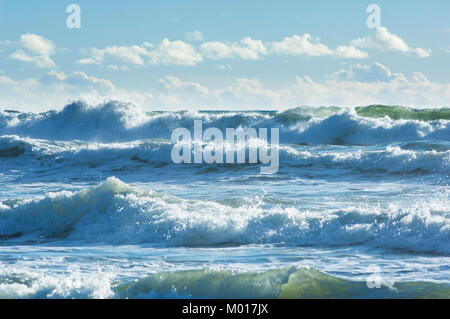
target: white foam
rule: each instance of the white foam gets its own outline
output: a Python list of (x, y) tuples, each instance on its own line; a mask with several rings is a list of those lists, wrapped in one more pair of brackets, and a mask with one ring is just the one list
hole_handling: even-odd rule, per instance
[(47, 238), (53, 238), (115, 244), (132, 243), (145, 243), (162, 244), (168, 246), (212, 246), (226, 244), (251, 244), (282, 243), (288, 245), (343, 245), (364, 244), (376, 247), (393, 248), (440, 253), (450, 253), (450, 217), (448, 195), (444, 200), (412, 203), (408, 206), (397, 206), (393, 204), (387, 207), (346, 207), (341, 209), (320, 211), (302, 211), (295, 207), (279, 207), (265, 208), (259, 200), (236, 207), (232, 207), (208, 201), (188, 201), (152, 192), (146, 192), (135, 189), (115, 178), (109, 178), (98, 186), (73, 193), (69, 192), (49, 193), (44, 198), (22, 201), (11, 206), (4, 202), (0, 209), (0, 236), (12, 236), (22, 234), (33, 234)]
[(161, 138), (170, 139), (171, 132), (178, 127), (183, 127), (192, 130), (194, 119), (202, 119), (205, 127), (216, 127), (223, 130), (227, 128), (250, 127), (280, 128), (280, 143), (305, 143), (310, 145), (323, 144), (384, 144), (397, 141), (434, 139), (450, 141), (450, 125), (448, 120), (425, 121), (411, 120), (392, 120), (388, 117), (382, 118), (366, 118), (357, 116), (354, 110), (341, 110), (337, 113), (324, 117), (300, 118), (295, 121), (286, 121), (279, 115), (272, 116), (264, 113), (252, 112), (224, 112), (220, 113), (174, 112), (148, 113), (133, 104), (117, 102), (109, 102), (92, 107), (84, 102), (74, 102), (58, 112), (54, 111), (38, 114), (0, 112), (0, 134), (7, 135), (15, 134), (24, 137), (42, 138), (52, 140), (127, 141), (152, 138)]

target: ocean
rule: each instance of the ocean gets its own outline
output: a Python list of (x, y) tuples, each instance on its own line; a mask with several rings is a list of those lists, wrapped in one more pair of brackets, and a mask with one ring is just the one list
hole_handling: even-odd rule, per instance
[[(450, 298), (450, 203), (449, 199), (450, 137), (450, 108), (416, 110), (404, 107), (375, 105), (364, 107), (300, 107), (284, 111), (146, 111), (130, 103), (112, 101), (94, 105), (76, 101), (57, 111), (30, 113), (7, 110), (0, 112), (0, 298)], [(261, 174), (262, 163), (174, 164), (171, 158), (171, 132), (180, 126), (192, 131), (195, 120), (202, 120), (204, 128), (279, 128), (279, 170), (273, 174)]]

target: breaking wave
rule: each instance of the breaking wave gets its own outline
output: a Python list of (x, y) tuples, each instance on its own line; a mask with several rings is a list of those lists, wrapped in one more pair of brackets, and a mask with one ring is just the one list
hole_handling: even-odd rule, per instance
[(83, 102), (73, 102), (60, 111), (50, 111), (42, 113), (23, 113), (12, 111), (4, 111), (0, 113), (0, 135), (15, 135), (40, 139), (57, 140), (78, 140), (112, 142), (159, 138), (170, 139), (171, 132), (178, 127), (184, 127), (192, 130), (194, 119), (202, 119), (205, 127), (217, 127), (225, 132), (225, 128), (251, 127), (280, 128), (280, 143), (303, 143), (308, 145), (327, 144), (359, 144), (368, 145), (415, 140), (437, 140), (450, 141), (449, 109), (418, 110), (389, 106), (371, 106), (362, 108), (348, 109), (333, 107), (314, 108), (310, 107), (303, 107), (279, 113), (271, 112), (147, 112), (132, 104), (113, 101), (95, 106), (91, 106)]
[(56, 193), (49, 193), (39, 199), (11, 200), (0, 202), (0, 236), (5, 240), (46, 240), (61, 239), (113, 244), (144, 243), (167, 246), (204, 246), (266, 244), (332, 246), (365, 244), (369, 246), (446, 254), (450, 253), (450, 215), (448, 199), (414, 203), (407, 207), (391, 204), (387, 207), (351, 207), (334, 210), (318, 211), (302, 211), (295, 207), (266, 206), (260, 199), (249, 200), (246, 204), (236, 207), (209, 201), (194, 200), (190, 201), (150, 191), (143, 191), (132, 187), (112, 177), (97, 186), (76, 192), (63, 191)]
[[(450, 146), (444, 143), (438, 144), (403, 143), (398, 145), (390, 145), (380, 148), (360, 148), (352, 150), (326, 149), (321, 148), (313, 149), (283, 145), (279, 148), (281, 168), (296, 168), (307, 167), (333, 169), (348, 169), (366, 172), (397, 173), (437, 173), (448, 174), (450, 170)], [(6, 166), (8, 158), (12, 160), (11, 165), (16, 164), (16, 158), (20, 156), (30, 165), (34, 162), (39, 166), (46, 163), (70, 166), (77, 165), (87, 165), (92, 168), (116, 162), (127, 167), (131, 165), (174, 165), (171, 158), (171, 151), (174, 145), (171, 141), (163, 140), (140, 140), (128, 142), (116, 143), (85, 142), (79, 141), (61, 142), (18, 137), (19, 136), (0, 136), (0, 157)], [(188, 166), (194, 169), (208, 164), (194, 166)]]

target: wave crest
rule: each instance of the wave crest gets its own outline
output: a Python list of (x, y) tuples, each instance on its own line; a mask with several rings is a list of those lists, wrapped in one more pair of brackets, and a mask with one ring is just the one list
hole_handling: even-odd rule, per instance
[[(428, 121), (421, 120), (420, 116), (392, 116), (395, 120), (379, 116), (387, 108), (382, 106), (351, 109), (332, 107), (313, 108), (303, 107), (279, 113), (274, 112), (147, 112), (132, 104), (113, 101), (94, 106), (90, 106), (83, 102), (73, 102), (60, 111), (51, 111), (37, 114), (33, 113), (0, 112), (0, 134), (53, 140), (120, 141), (127, 141), (152, 138), (170, 139), (171, 132), (178, 127), (184, 127), (192, 130), (194, 119), (202, 119), (205, 127), (216, 127), (224, 131), (227, 128), (249, 127), (280, 128), (280, 143), (302, 143), (310, 145), (323, 144), (361, 144), (368, 145), (411, 140), (450, 140), (450, 125), (447, 117), (448, 109), (422, 111), (403, 109), (408, 114), (435, 114), (433, 115), (423, 115)], [(393, 112), (398, 112), (396, 107), (386, 107)], [(376, 115), (372, 117), (361, 117), (368, 113)]]
[(311, 245), (325, 246), (365, 244), (369, 246), (448, 254), (450, 250), (448, 243), (450, 239), (450, 216), (448, 201), (416, 203), (408, 207), (400, 207), (392, 204), (384, 208), (372, 208), (350, 207), (344, 209), (321, 211), (302, 211), (294, 207), (267, 207), (259, 200), (251, 201), (238, 207), (233, 207), (209, 201), (188, 201), (162, 194), (138, 190), (112, 177), (99, 185), (73, 193), (66, 191), (46, 194), (45, 198), (19, 201), (5, 201), (0, 204), (0, 235), (5, 239), (22, 236), (27, 239), (43, 237), (47, 239), (62, 238), (92, 242), (121, 243), (147, 243), (169, 246), (206, 246), (260, 244)]

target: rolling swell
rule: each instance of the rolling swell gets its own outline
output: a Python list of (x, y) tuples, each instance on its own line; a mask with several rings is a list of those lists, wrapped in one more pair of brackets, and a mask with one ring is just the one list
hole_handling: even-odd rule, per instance
[(356, 107), (355, 110), (359, 116), (378, 118), (387, 116), (394, 120), (403, 119), (408, 119), (425, 121), (446, 120), (450, 120), (450, 108), (430, 109), (416, 109), (399, 106), (371, 105), (372, 106), (360, 107)]
[(365, 244), (369, 246), (445, 254), (450, 253), (450, 216), (448, 200), (420, 202), (403, 207), (392, 204), (386, 208), (374, 207), (370, 208), (348, 207), (334, 210), (318, 211), (299, 210), (295, 207), (268, 206), (259, 200), (252, 200), (245, 204), (235, 207), (208, 201), (189, 201), (153, 192), (146, 192), (132, 187), (112, 177), (97, 186), (73, 193), (66, 191), (50, 193), (39, 199), (4, 201), (0, 204), (0, 236), (5, 239), (10, 238), (18, 242), (22, 236), (27, 240), (71, 240), (95, 243), (124, 244), (145, 243), (168, 246), (205, 246), (263, 244), (332, 246)]
[(175, 272), (158, 273), (130, 284), (118, 285), (117, 294), (122, 298), (230, 298), (234, 299), (251, 298), (289, 299), (312, 298), (375, 298), (379, 297), (390, 298), (450, 298), (450, 286), (445, 284), (414, 282), (404, 282), (395, 284), (391, 287), (385, 286), (378, 289), (370, 289), (365, 281), (352, 281), (327, 274), (315, 269), (293, 267), (289, 267), (269, 270), (262, 272), (240, 272), (205, 269)]
[(0, 279), (0, 298), (130, 298), (134, 299), (139, 298), (187, 298), (191, 299), (208, 298), (238, 299), (245, 298), (295, 299), (306, 298), (450, 298), (450, 286), (445, 283), (441, 283), (414, 281), (390, 282), (382, 281), (379, 289), (369, 289), (365, 280), (352, 280), (328, 274), (316, 269), (289, 266), (291, 267), (277, 268), (259, 272), (253, 271), (216, 270), (207, 268), (191, 270), (159, 272), (131, 280), (116, 280), (113, 275), (106, 273), (97, 273), (86, 275), (78, 274), (46, 276), (42, 274), (32, 273), (17, 273), (1, 274)]

